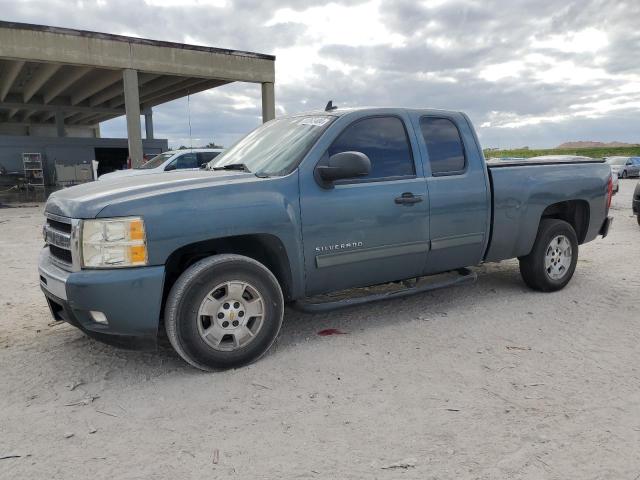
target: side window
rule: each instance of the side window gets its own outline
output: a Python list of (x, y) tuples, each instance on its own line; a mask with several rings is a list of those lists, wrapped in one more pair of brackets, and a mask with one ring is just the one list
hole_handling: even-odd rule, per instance
[(173, 160), (165, 166), (164, 170), (167, 171), (175, 170), (176, 169), (177, 159), (175, 159)]
[(197, 157), (195, 153), (186, 153), (181, 156), (177, 159), (177, 163), (176, 168), (179, 169), (183, 169), (198, 168)]
[(200, 166), (208, 162), (217, 156), (221, 152), (199, 152), (201, 153), (197, 153), (198, 159), (198, 165)]
[(434, 175), (440, 175), (462, 173), (466, 166), (464, 150), (461, 138), (458, 130), (454, 123), (450, 120), (445, 118), (429, 117), (421, 117), (420, 124), (422, 134), (427, 147), (432, 173)]
[(396, 117), (375, 117), (357, 121), (346, 128), (334, 142), (328, 150), (329, 156), (346, 151), (355, 151), (363, 153), (369, 157), (372, 167), (369, 175), (364, 179), (410, 176), (415, 175), (415, 167), (407, 134), (402, 120)]

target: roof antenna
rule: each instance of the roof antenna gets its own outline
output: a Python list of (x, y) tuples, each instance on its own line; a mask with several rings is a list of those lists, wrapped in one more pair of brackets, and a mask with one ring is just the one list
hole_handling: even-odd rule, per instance
[(338, 107), (333, 105), (333, 101), (331, 100), (330, 99), (325, 108), (325, 111), (331, 111), (337, 109)]

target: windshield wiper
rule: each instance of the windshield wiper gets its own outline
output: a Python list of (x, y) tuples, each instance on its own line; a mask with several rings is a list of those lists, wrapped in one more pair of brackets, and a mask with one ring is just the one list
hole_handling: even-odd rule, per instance
[(217, 167), (212, 167), (212, 170), (233, 170), (244, 171), (250, 173), (252, 173), (251, 172), (247, 166), (243, 163), (233, 163), (229, 164)]

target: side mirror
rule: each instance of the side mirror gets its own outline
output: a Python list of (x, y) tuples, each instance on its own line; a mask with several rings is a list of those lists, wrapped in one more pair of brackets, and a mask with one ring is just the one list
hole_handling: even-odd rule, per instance
[(208, 162), (204, 162), (206, 163), (202, 163), (199, 168), (202, 170), (206, 170), (208, 166)]
[(347, 151), (332, 155), (328, 160), (327, 164), (316, 167), (316, 171), (320, 181), (325, 185), (330, 184), (337, 180), (361, 177), (368, 175), (371, 170), (371, 163), (369, 158), (364, 153), (353, 151)]

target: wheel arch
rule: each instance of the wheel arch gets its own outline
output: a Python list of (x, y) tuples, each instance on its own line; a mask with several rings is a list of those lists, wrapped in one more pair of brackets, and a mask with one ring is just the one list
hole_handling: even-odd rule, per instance
[(170, 254), (165, 264), (165, 281), (162, 300), (163, 310), (169, 292), (174, 283), (185, 270), (198, 261), (204, 258), (219, 254), (237, 254), (251, 258), (261, 263), (272, 272), (280, 284), (285, 300), (291, 300), (293, 289), (293, 280), (289, 258), (283, 243), (277, 236), (270, 234), (249, 234), (210, 239), (189, 244), (182, 246)]
[(574, 228), (579, 244), (583, 243), (588, 232), (590, 216), (590, 207), (587, 201), (579, 199), (575, 199), (558, 202), (547, 206), (542, 213), (539, 222), (546, 218), (553, 218), (566, 221)]

